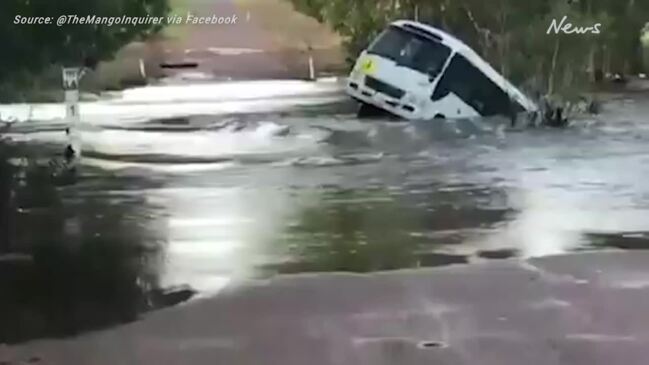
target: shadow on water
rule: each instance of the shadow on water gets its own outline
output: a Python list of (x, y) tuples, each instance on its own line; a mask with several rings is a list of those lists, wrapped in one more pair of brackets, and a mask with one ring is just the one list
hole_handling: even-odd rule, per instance
[(62, 247), (60, 241), (40, 244), (32, 249), (31, 259), (11, 261), (0, 264), (1, 287), (2, 293), (7, 293), (0, 305), (0, 316), (3, 324), (0, 334), (2, 341), (14, 342), (41, 336), (58, 336), (73, 335), (81, 331), (135, 320), (146, 304), (143, 289), (138, 281), (139, 271), (138, 262), (132, 258), (141, 254), (124, 245), (108, 242), (100, 239), (86, 242), (77, 250)]
[(7, 147), (0, 147), (0, 189), (0, 235), (0, 324), (0, 343), (15, 343), (35, 338), (67, 336), (135, 320), (144, 312), (184, 301), (194, 295), (190, 288), (180, 288), (170, 291), (160, 288), (156, 271), (162, 248), (149, 227), (156, 227), (156, 222), (146, 222), (146, 217), (135, 217), (125, 204), (101, 204), (90, 198), (79, 197), (70, 203), (63, 204), (62, 199), (66, 189), (53, 186), (49, 169), (37, 166), (17, 168), (7, 163)]
[(590, 233), (586, 234), (586, 239), (591, 248), (609, 248), (627, 250), (649, 250), (649, 233), (645, 232), (635, 232), (637, 233), (628, 232), (626, 233), (613, 234), (609, 233)]

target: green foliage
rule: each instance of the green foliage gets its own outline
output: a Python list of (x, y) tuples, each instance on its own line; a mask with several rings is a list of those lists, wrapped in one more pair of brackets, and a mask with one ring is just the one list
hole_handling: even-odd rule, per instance
[(80, 65), (87, 56), (100, 60), (108, 59), (123, 46), (134, 39), (148, 35), (158, 30), (160, 26), (148, 25), (80, 25), (68, 24), (60, 27), (54, 24), (46, 25), (14, 24), (16, 15), (51, 17), (56, 20), (60, 15), (135, 16), (165, 16), (168, 10), (168, 0), (69, 0), (63, 1), (41, 0), (1, 0), (0, 5), (0, 42), (3, 48), (3, 57), (0, 57), (0, 83), (11, 81), (19, 84), (28, 82), (31, 75), (39, 73), (49, 66), (55, 64)]
[[(506, 76), (518, 82), (525, 82), (539, 91), (582, 89), (595, 69), (611, 72), (637, 72), (642, 71), (641, 30), (649, 18), (649, 1), (629, 0), (582, 0), (569, 2), (565, 0), (318, 0), (291, 0), (297, 9), (333, 26), (333, 28), (346, 38), (350, 58), (354, 58), (387, 23), (399, 19), (416, 19), (446, 30), (462, 39), (480, 53)], [(564, 17), (575, 26), (590, 26), (601, 23), (601, 34), (548, 34), (548, 29), (554, 18), (559, 22)]]

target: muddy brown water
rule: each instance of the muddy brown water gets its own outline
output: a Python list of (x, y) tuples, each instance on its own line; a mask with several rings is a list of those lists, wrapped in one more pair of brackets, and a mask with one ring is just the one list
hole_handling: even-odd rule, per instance
[[(568, 129), (508, 129), (504, 120), (429, 122), (403, 122), (355, 119), (351, 106), (336, 88), (311, 92), (292, 85), (297, 91), (290, 95), (262, 95), (259, 84), (252, 86), (260, 95), (243, 100), (198, 101), (173, 99), (158, 103), (159, 89), (147, 97), (146, 90), (112, 102), (85, 105), (87, 120), (83, 128), (84, 160), (77, 185), (55, 187), (43, 183), (19, 189), (12, 242), (4, 243), (0, 257), (0, 342), (17, 342), (40, 337), (64, 336), (135, 320), (146, 311), (183, 302), (191, 297), (212, 296), (241, 280), (293, 273), (339, 271), (363, 272), (472, 263), (493, 260), (547, 256), (583, 250), (648, 248), (649, 168), (649, 99), (641, 94), (619, 95), (607, 102), (601, 115), (576, 120)], [(30, 113), (38, 119), (15, 124), (10, 138), (34, 155), (60, 151), (64, 136), (56, 105), (40, 105)], [(25, 106), (11, 106), (4, 111), (20, 113)], [(234, 94), (247, 85), (236, 84)]]

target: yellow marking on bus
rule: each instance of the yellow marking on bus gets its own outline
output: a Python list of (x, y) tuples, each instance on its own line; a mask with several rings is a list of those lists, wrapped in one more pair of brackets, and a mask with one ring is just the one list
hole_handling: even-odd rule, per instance
[(369, 58), (367, 58), (361, 61), (361, 68), (362, 72), (368, 75), (373, 75), (376, 71), (376, 66), (373, 60)]

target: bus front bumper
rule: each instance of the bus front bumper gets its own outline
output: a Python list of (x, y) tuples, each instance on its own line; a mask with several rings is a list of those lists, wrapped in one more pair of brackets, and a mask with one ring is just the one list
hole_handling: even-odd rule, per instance
[(414, 105), (378, 92), (365, 86), (361, 80), (357, 80), (349, 79), (346, 84), (345, 91), (353, 98), (361, 102), (369, 104), (384, 110), (390, 113), (405, 119), (417, 119), (420, 117), (418, 108)]

